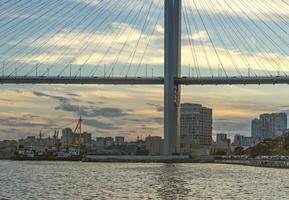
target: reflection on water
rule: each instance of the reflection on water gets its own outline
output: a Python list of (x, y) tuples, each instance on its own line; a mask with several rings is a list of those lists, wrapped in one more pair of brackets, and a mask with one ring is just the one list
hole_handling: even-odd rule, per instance
[(185, 199), (188, 195), (190, 190), (187, 188), (186, 181), (183, 180), (179, 175), (181, 172), (180, 166), (179, 168), (178, 165), (170, 164), (164, 164), (160, 166), (160, 172), (157, 176), (157, 180), (156, 189), (158, 196), (162, 199)]
[(118, 199), (195, 199), (284, 199), (289, 199), (289, 170), (261, 168), (231, 165), (203, 164), (159, 164), (137, 163), (97, 163), (65, 162), (22, 162), (0, 161), (0, 199)]

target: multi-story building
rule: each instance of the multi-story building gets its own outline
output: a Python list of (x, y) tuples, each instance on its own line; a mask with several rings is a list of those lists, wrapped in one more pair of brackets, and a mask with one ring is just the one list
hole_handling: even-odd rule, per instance
[(115, 145), (120, 146), (126, 145), (125, 144), (125, 137), (121, 136), (116, 136), (115, 139)]
[(164, 140), (161, 137), (157, 136), (149, 136), (145, 139), (145, 144), (147, 152), (148, 150), (149, 155), (162, 155), (163, 153), (164, 144)]
[(258, 119), (256, 118), (252, 120), (251, 123), (251, 136), (255, 138), (261, 138), (261, 126), (260, 128), (261, 124), (261, 121)]
[(87, 146), (91, 145), (91, 141), (92, 135), (91, 133), (84, 132), (80, 135), (81, 143), (82, 144), (84, 145)]
[(261, 139), (268, 138), (275, 138), (282, 135), (283, 131), (287, 129), (287, 114), (285, 113), (274, 113), (270, 114), (264, 114), (260, 115), (260, 131)]
[(75, 135), (73, 131), (71, 130), (73, 129), (67, 128), (66, 128), (62, 130), (62, 135), (61, 142), (65, 145), (70, 145), (74, 143), (75, 139)]
[(222, 152), (228, 154), (231, 152), (231, 139), (227, 137), (227, 135), (228, 134), (220, 133), (216, 135), (216, 141), (213, 146), (212, 151), (212, 153), (218, 153)]
[(191, 140), (185, 144), (181, 142), (181, 148), (189, 149), (187, 148), (189, 147), (184, 147), (184, 145), (190, 145), (191, 147), (196, 146), (211, 146), (212, 142), (212, 109), (206, 108), (199, 104), (194, 104), (186, 103), (181, 105), (181, 136), (182, 140), (180, 141), (184, 141), (184, 137)]
[(226, 146), (230, 145), (231, 141), (231, 139), (227, 137), (227, 134), (221, 133), (220, 133), (216, 135), (216, 144), (220, 145), (224, 145)]
[(56, 145), (59, 141), (59, 139), (57, 138), (53, 138), (49, 137), (45, 138), (41, 136), (42, 137), (31, 136), (27, 136), (27, 138), (23, 139), (19, 139), (18, 142), (19, 146), (23, 146), (23, 148), (29, 148), (34, 150), (38, 152), (39, 151), (44, 151), (44, 150), (52, 147)]
[(254, 146), (260, 142), (259, 138), (251, 137), (243, 136), (238, 134), (236, 135), (235, 135), (234, 139), (233, 146), (237, 147), (238, 146), (246, 147), (250, 147)]
[(90, 133), (84, 132), (80, 134), (76, 133), (73, 132), (72, 129), (68, 128), (66, 128), (62, 130), (62, 135), (61, 142), (62, 142), (64, 146), (75, 145), (81, 145), (90, 146), (91, 144), (92, 138), (92, 134)]
[(105, 147), (108, 147), (114, 145), (114, 139), (111, 137), (105, 137)]
[(105, 138), (103, 137), (96, 137), (95, 143), (95, 147), (98, 149), (104, 149), (105, 147)]

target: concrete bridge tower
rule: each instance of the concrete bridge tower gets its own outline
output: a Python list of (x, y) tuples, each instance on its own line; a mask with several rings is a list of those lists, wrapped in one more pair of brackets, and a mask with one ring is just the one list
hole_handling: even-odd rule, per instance
[(165, 66), (164, 73), (164, 134), (165, 142), (164, 147), (165, 155), (169, 156), (180, 152), (180, 86), (175, 82), (175, 78), (180, 77), (181, 71), (181, 5), (181, 0), (165, 0), (165, 45), (164, 62)]

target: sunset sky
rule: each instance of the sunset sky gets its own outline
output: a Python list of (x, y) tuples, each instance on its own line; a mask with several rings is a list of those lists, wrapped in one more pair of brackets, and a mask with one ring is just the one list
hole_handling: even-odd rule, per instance
[[(50, 1), (28, 0), (20, 1), (12, 0), (7, 3), (0, 1), (0, 64), (4, 65), (5, 75), (15, 75), (15, 71), (20, 75), (34, 75), (36, 65), (38, 75), (69, 75), (69, 65), (72, 69), (72, 74), (79, 75), (79, 70), (82, 66), (82, 75), (92, 74), (96, 76), (110, 75), (119, 76), (145, 76), (147, 63), (149, 76), (153, 68), (154, 76), (163, 77), (163, 36), (164, 32), (163, 13), (163, 0), (54, 0)], [(74, 128), (79, 115), (83, 117), (84, 129), (96, 136), (113, 136), (122, 135), (134, 140), (137, 136), (163, 135), (163, 86), (123, 86), (81, 85), (77, 86), (51, 85), (0, 85), (0, 139), (12, 139), (24, 137), (28, 135), (38, 135), (41, 129), (45, 135), (53, 134), (54, 129), (68, 127)], [(218, 75), (222, 65), (228, 75), (238, 76), (238, 70), (244, 75), (248, 74), (249, 67), (259, 75), (267, 75), (288, 74), (289, 33), (289, 4), (280, 1), (264, 0), (253, 1), (248, 0), (183, 0), (182, 56), (182, 76), (194, 75), (199, 67), (202, 76)], [(228, 133), (231, 137), (235, 134), (250, 135), (250, 120), (265, 112), (289, 112), (289, 87), (285, 85), (270, 85), (268, 86), (182, 86), (182, 102), (200, 103), (204, 106), (212, 108), (214, 120), (213, 127), (214, 134), (221, 132)], [(0, 76), (3, 69), (0, 65)]]

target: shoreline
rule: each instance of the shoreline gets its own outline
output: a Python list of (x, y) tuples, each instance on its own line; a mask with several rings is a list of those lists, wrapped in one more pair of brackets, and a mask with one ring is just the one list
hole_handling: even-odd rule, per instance
[(68, 162), (101, 163), (163, 163), (172, 164), (177, 163), (175, 164), (181, 163), (185, 164), (186, 163), (215, 164), (238, 165), (266, 168), (270, 168), (289, 169), (289, 161), (285, 161), (263, 160), (212, 160), (190, 159), (161, 159), (141, 159), (137, 160), (129, 159), (108, 159), (110, 158), (104, 159), (83, 159), (78, 157), (76, 158), (25, 158), (21, 158), (5, 159), (1, 158), (0, 161), (2, 160), (7, 161), (38, 161), (43, 162), (43, 161), (64, 162)]
[(289, 161), (285, 161), (269, 160), (215, 160), (214, 163), (217, 164), (221, 164), (238, 165), (249, 166), (253, 167), (270, 168), (288, 169), (289, 169)]

